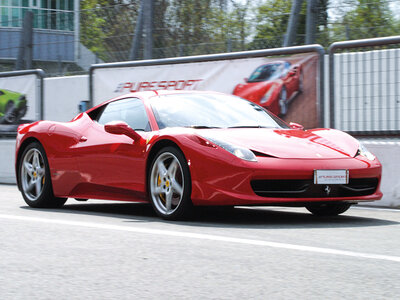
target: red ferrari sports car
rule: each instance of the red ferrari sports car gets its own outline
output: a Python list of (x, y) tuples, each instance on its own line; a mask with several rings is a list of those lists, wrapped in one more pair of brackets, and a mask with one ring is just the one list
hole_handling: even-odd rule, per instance
[(283, 116), (287, 113), (289, 103), (292, 101), (297, 94), (303, 91), (303, 75), (301, 65), (297, 64), (292, 65), (286, 61), (276, 61), (258, 67), (250, 76), (249, 78), (245, 78), (245, 84), (238, 84), (234, 89), (233, 94), (249, 100), (266, 108), (275, 114)]
[(151, 202), (156, 213), (164, 219), (179, 219), (189, 215), (194, 206), (215, 205), (221, 206), (254, 205), (304, 206), (313, 213), (319, 215), (335, 215), (345, 212), (354, 202), (379, 200), (382, 196), (379, 187), (381, 175), (381, 163), (353, 137), (338, 130), (326, 129), (303, 130), (298, 124), (288, 125), (270, 112), (251, 102), (235, 96), (215, 92), (183, 91), (150, 91), (130, 94), (115, 98), (78, 115), (68, 123), (44, 121), (20, 125), (16, 141), (16, 170), (18, 186), (27, 204), (33, 207), (61, 207), (67, 198), (86, 199), (101, 199)]

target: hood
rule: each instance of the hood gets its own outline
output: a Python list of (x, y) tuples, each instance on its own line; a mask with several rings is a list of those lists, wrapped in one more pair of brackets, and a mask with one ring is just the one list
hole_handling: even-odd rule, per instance
[(327, 129), (319, 129), (306, 131), (293, 129), (275, 129), (253, 128), (236, 128), (232, 129), (210, 129), (198, 131), (199, 136), (212, 138), (231, 143), (235, 145), (247, 148), (255, 152), (260, 152), (255, 156), (266, 155), (280, 158), (307, 159), (320, 159), (343, 158), (354, 157), (358, 149), (359, 145), (357, 140), (347, 134), (337, 130)]
[(272, 87), (278, 84), (274, 81), (263, 81), (261, 82), (255, 82), (242, 84), (238, 84), (235, 88), (234, 93), (236, 95), (252, 101), (257, 101)]

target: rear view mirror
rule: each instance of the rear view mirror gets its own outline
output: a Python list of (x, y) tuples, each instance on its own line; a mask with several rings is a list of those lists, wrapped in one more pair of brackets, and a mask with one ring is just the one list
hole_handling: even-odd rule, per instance
[(141, 140), (141, 136), (133, 129), (126, 123), (122, 121), (113, 121), (108, 123), (104, 126), (106, 132), (113, 134), (122, 135), (120, 134), (125, 135), (131, 138), (135, 141)]

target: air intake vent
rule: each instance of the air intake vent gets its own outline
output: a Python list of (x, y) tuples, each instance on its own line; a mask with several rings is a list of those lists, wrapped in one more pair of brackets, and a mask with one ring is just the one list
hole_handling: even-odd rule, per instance
[(276, 158), (278, 157), (274, 156), (263, 153), (253, 150), (251, 150), (256, 157), (271, 157)]
[(359, 178), (357, 179), (350, 179), (349, 184), (337, 185), (315, 185), (312, 180), (255, 180), (251, 181), (251, 185), (254, 192), (259, 196), (266, 197), (289, 198), (315, 198), (338, 197), (345, 197), (364, 196), (372, 194), (376, 191), (378, 184), (378, 178)]

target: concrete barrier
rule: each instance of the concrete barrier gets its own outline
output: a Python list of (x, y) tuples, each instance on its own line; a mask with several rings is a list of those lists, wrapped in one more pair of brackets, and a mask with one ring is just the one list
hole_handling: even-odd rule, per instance
[(10, 184), (16, 183), (14, 163), (15, 159), (15, 139), (0, 139), (0, 183), (6, 183)]
[(400, 208), (400, 138), (395, 140), (362, 140), (361, 142), (375, 155), (376, 155), (382, 164), (382, 174), (381, 189), (384, 195), (381, 201), (365, 203), (365, 205), (375, 206), (394, 207)]

